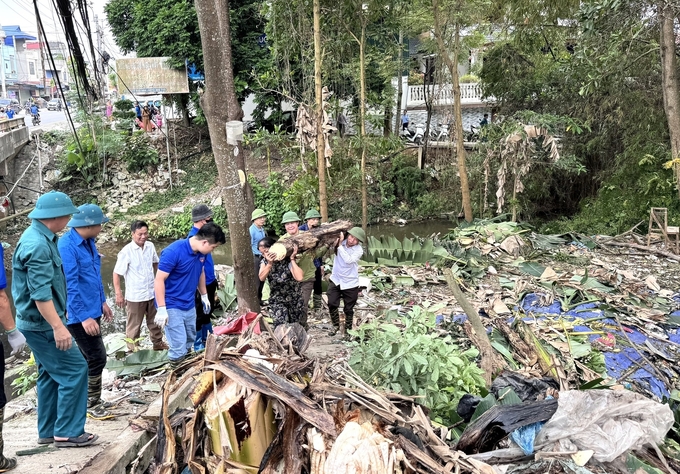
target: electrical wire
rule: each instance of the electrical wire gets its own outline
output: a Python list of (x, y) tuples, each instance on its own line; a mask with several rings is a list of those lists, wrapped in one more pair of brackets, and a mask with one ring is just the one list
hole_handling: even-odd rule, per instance
[[(35, 9), (36, 18), (39, 29), (38, 33), (40, 40), (40, 35), (42, 32), (42, 36), (48, 51), (48, 55), (54, 72), (58, 71), (57, 70), (51, 48), (46, 38), (41, 17), (38, 10), (37, 0), (33, 0)], [(70, 112), (69, 107), (65, 107), (68, 119), (71, 125), (73, 134), (79, 150), (82, 155), (83, 149), (78, 136), (75, 130), (75, 126)], [(55, 74), (56, 82), (62, 98), (64, 96), (64, 91), (58, 74)]]

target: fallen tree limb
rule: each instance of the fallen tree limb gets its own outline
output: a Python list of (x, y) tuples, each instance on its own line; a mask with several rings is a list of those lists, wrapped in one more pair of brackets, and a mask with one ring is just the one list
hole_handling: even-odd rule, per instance
[(471, 339), (474, 345), (480, 350), (481, 360), (480, 366), (484, 372), (484, 376), (486, 387), (490, 389), (492, 381), (493, 374), (505, 368), (507, 364), (495, 352), (491, 345), (484, 325), (478, 313), (462, 292), (450, 269), (445, 269), (444, 274), (446, 281), (454, 296), (468, 317), (470, 331), (468, 331), (468, 335)]
[(598, 242), (605, 245), (623, 247), (631, 248), (663, 256), (672, 260), (680, 262), (680, 256), (670, 252), (659, 249), (638, 244), (629, 243), (625, 242), (617, 242), (610, 241), (606, 242)]
[(353, 227), (352, 222), (344, 220), (338, 220), (330, 223), (325, 223), (308, 231), (304, 231), (292, 236), (287, 237), (278, 241), (270, 248), (270, 252), (277, 255), (277, 260), (282, 260), (291, 254), (295, 245), (298, 247), (298, 254), (320, 247), (325, 246), (332, 247), (342, 231), (345, 233)]

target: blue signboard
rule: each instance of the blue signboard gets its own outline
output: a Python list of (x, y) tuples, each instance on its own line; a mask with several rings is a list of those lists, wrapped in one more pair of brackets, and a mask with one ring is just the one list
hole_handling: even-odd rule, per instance
[(200, 71), (197, 70), (197, 66), (193, 63), (189, 64), (187, 60), (187, 62), (188, 78), (193, 81), (204, 81), (205, 79), (204, 74)]

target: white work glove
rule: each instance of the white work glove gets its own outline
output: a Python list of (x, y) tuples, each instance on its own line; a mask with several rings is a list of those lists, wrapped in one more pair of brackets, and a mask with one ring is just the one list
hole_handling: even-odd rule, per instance
[(165, 306), (161, 307), (159, 307), (158, 306), (156, 315), (154, 319), (154, 323), (161, 328), (161, 329), (165, 327), (168, 321), (168, 315), (167, 310)]
[(17, 353), (22, 351), (26, 344), (26, 340), (23, 334), (15, 327), (14, 329), (7, 332), (8, 340), (13, 350), (12, 349), (11, 355), (15, 355)]
[(211, 306), (207, 293), (201, 295), (201, 299), (203, 307), (203, 310), (204, 314), (209, 314), (211, 309)]

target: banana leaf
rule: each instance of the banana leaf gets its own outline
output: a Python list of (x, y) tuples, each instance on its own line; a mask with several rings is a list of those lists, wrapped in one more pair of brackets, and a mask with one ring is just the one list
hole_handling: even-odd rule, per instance
[(164, 365), (168, 362), (167, 351), (139, 350), (129, 355), (123, 360), (110, 359), (107, 363), (106, 368), (111, 371), (115, 371), (118, 377), (129, 375), (140, 375), (144, 373), (160, 367)]

